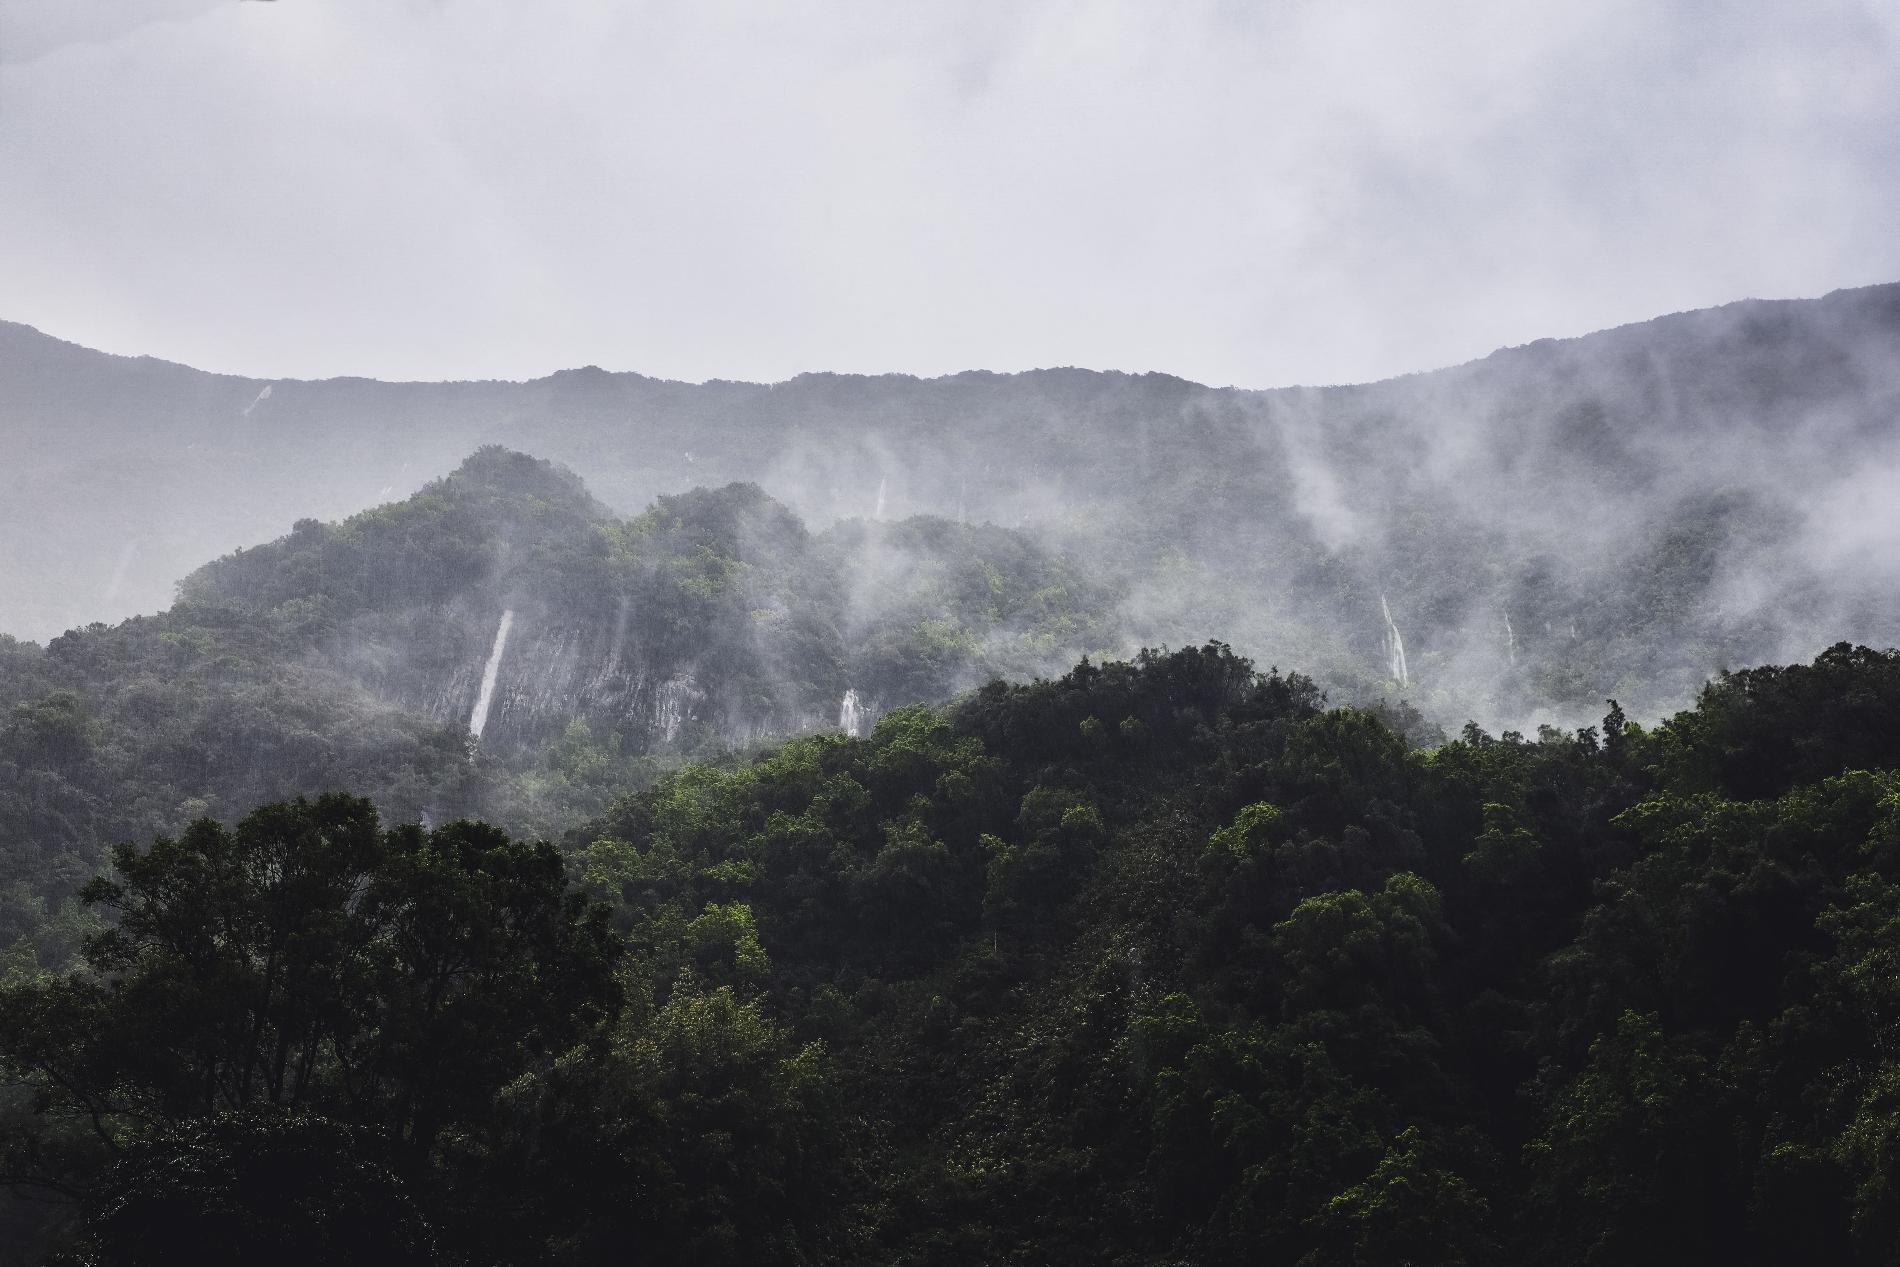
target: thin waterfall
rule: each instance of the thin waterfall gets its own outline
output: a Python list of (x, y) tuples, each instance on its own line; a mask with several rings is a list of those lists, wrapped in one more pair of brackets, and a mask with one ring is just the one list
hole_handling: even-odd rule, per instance
[(109, 605), (116, 599), (124, 584), (138, 547), (137, 541), (128, 541), (123, 546), (119, 554), (114, 570), (102, 597), (102, 602)]
[(1403, 689), (1409, 688), (1409, 675), (1402, 636), (1392, 616), (1386, 596), (1381, 593), (1381, 606), (1385, 624), (1383, 640), (1389, 675)]
[(655, 722), (665, 742), (671, 742), (678, 738), (687, 722), (694, 720), (695, 705), (706, 697), (691, 674), (681, 673), (658, 685), (655, 695)]
[(882, 520), (885, 514), (887, 486), (887, 477), (881, 477), (877, 492), (873, 519)]
[(619, 602), (612, 636), (611, 649), (616, 654), (624, 639), (629, 619), (632, 600), (631, 595), (623, 595)]
[(610, 677), (620, 667), (621, 651), (629, 622), (632, 600), (630, 594), (620, 597), (611, 640), (608, 646), (606, 664), (600, 675), (602, 679)]
[(470, 717), (469, 729), (472, 739), (479, 740), (483, 734), (495, 691), (499, 669), (514, 616), (512, 609), (506, 609), (502, 614), (491, 651), (485, 665), (477, 699)]
[(838, 727), (849, 736), (855, 738), (863, 738), (869, 711), (862, 703), (856, 689), (848, 689), (842, 698), (838, 722)]
[(1511, 620), (1507, 611), (1503, 617), (1508, 663), (1514, 668), (1517, 662), (1517, 645)]

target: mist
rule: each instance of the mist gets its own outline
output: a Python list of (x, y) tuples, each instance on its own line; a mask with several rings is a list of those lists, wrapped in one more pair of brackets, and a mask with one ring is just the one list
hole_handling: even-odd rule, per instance
[[(85, 352), (16, 326), (9, 333), (13, 415), (45, 438), (25, 454), (9, 505), (10, 633), (44, 640), (67, 627), (165, 607), (174, 582), (209, 557), (277, 535), (286, 517), (331, 518), (397, 498), (458, 465), (475, 446), (498, 443), (561, 463), (616, 516), (639, 517), (667, 496), (743, 483), (783, 509), (735, 522), (720, 548), (791, 587), (755, 598), (760, 613), (816, 602), (840, 666), (893, 640), (939, 639), (937, 670), (883, 664), (880, 683), (789, 676), (774, 705), (721, 723), (733, 743), (837, 717), (846, 689), (880, 709), (972, 688), (988, 675), (1049, 676), (1079, 658), (1222, 639), (1258, 662), (1313, 673), (1339, 700), (1405, 702), (1448, 731), (1473, 718), (1492, 730), (1592, 723), (1611, 698), (1646, 720), (1682, 708), (1717, 670), (1812, 655), (1835, 641), (1900, 642), (1894, 592), (1897, 525), (1882, 494), (1896, 476), (1900, 291), (1886, 285), (1796, 302), (1748, 302), (1505, 351), (1461, 367), (1356, 387), (1237, 391), (1167, 377), (1064, 371), (931, 378), (807, 375), (779, 384), (679, 383), (589, 369), (525, 383), (385, 384), (362, 380), (256, 382)], [(1003, 568), (1030, 606), (1012, 607), (959, 581), (957, 567)], [(828, 561), (786, 579), (788, 541)], [(611, 604), (578, 619), (601, 647)], [(700, 695), (722, 689), (679, 665)], [(485, 647), (495, 615), (466, 637)]]
[[(1891, 643), (1893, 322), (1878, 289), (1787, 308), (1725, 305), (1745, 297), (1809, 297), (1900, 277), (1897, 24), (1887, 4), (1507, 6), (1112, 4), (797, 6), (580, 4), (550, 17), (498, 3), (17, 2), (0, 25), (0, 236), (31, 247), (1, 255), (0, 360), (0, 630), (28, 640), (168, 607), (179, 579), (221, 554), (409, 496), (491, 443), (564, 464), (621, 517), (694, 489), (752, 482), (814, 532), (921, 515), (1009, 530), (1087, 578), (1089, 618), (1036, 657), (991, 628), (960, 633), (982, 666), (1055, 673), (1066, 657), (1220, 638), (1259, 660), (1315, 672), (1340, 699), (1407, 699), (1441, 726), (1581, 724), (1612, 695), (1648, 718), (1682, 706), (1711, 672), (1855, 639)], [(917, 608), (889, 527), (866, 536), (837, 609), (842, 638), (969, 615)], [(1705, 315), (1578, 337), (1688, 309)], [(1385, 644), (1406, 646), (1403, 683)]]
[(1651, 5), (1628, 0), (1537, 10), (1489, 0), (1449, 5), (1030, 3), (876, 5), (568, 4), (558, 17), (496, 0), (284, 2), (14, 0), (0, 28), (0, 239), (0, 314), (86, 345), (258, 377), (529, 378), (588, 363), (675, 379), (779, 381), (807, 371), (940, 373), (1078, 365), (1253, 387), (1366, 381), (1461, 362), (1530, 338), (1569, 335), (1746, 297), (1795, 297), (1900, 277), (1896, 18), (1884, 2)]
[(1592, 0), (1580, 5), (1382, 0), (702, 0), (0, 0), (0, 1267), (295, 1264), (1186, 1264), (1891, 1264), (1900, 1236), (1900, 992), (1900, 11), (1892, 0)]

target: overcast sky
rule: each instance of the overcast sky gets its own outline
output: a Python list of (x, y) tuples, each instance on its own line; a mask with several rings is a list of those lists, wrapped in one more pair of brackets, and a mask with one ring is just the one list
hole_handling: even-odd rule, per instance
[(526, 377), (585, 362), (676, 378), (780, 379), (806, 369), (931, 373), (1075, 364), (1254, 386), (1360, 380), (1456, 362), (1503, 346), (1751, 296), (1797, 296), (1900, 277), (1900, 0), (1227, 2), (746, 4), (485, 0), (0, 0), (0, 314), (89, 345), (261, 376)]

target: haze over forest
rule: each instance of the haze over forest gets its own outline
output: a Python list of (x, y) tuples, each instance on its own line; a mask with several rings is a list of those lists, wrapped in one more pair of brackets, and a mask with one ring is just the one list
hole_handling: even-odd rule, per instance
[(1900, 78), (1900, 11), (1891, 0), (1700, 2), (957, 0), (571, 0), (0, 0), (0, 1267), (834, 1267), (1784, 1267), (1894, 1267), (1900, 1239)]
[[(10, 634), (43, 640), (71, 626), (165, 608), (184, 574), (217, 555), (274, 538), (298, 518), (333, 519), (408, 495), (487, 443), (563, 463), (617, 514), (639, 514), (661, 495), (753, 483), (813, 529), (924, 516), (1007, 528), (1064, 557), (1093, 590), (1088, 635), (1046, 643), (1045, 672), (1080, 654), (1223, 638), (1261, 663), (1298, 665), (1350, 699), (1405, 698), (1444, 727), (1586, 721), (1607, 696), (1648, 718), (1682, 706), (1716, 669), (1808, 656), (1841, 637), (1885, 646), (1900, 627), (1895, 585), (1900, 518), (1887, 491), (1900, 479), (1899, 287), (1884, 285), (1798, 302), (1744, 302), (1563, 341), (1537, 341), (1457, 368), (1352, 388), (1212, 389), (1167, 376), (1060, 370), (931, 378), (804, 375), (780, 384), (674, 383), (587, 367), (524, 383), (385, 384), (370, 380), (260, 381), (89, 352), (18, 326), (0, 327), (0, 400), (20, 445), (0, 511)], [(866, 556), (854, 581), (872, 604), (880, 560)]]

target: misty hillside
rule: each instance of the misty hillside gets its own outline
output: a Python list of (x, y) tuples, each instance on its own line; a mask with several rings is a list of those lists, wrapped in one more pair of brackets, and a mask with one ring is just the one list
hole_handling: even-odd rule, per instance
[(1065, 558), (1010, 530), (917, 517), (896, 523), (842, 523), (815, 535), (789, 510), (750, 483), (663, 497), (642, 515), (620, 521), (570, 473), (528, 456), (489, 446), (412, 497), (332, 526), (302, 519), (285, 538), (214, 561), (180, 583), (181, 608), (233, 611), (270, 628), (284, 650), (316, 659), (385, 699), (436, 722), (469, 721), (486, 745), (516, 748), (559, 735), (576, 722), (620, 731), (642, 749), (686, 739), (720, 750), (832, 724), (860, 731), (890, 705), (940, 699), (993, 678), (1044, 675), (1103, 643), (1102, 615), (1115, 601)]
[(113, 841), (179, 830), (202, 814), (241, 814), (272, 798), (353, 789), (402, 821), (479, 814), (515, 830), (556, 834), (690, 756), (718, 757), (772, 738), (834, 727), (861, 734), (894, 705), (937, 701), (992, 678), (1044, 676), (1105, 645), (1114, 594), (1087, 579), (1070, 560), (1011, 530), (918, 517), (895, 523), (844, 522), (817, 534), (754, 485), (732, 485), (665, 498), (633, 519), (616, 518), (572, 474), (521, 454), (487, 447), (411, 497), (331, 525), (301, 519), (287, 537), (213, 561), (183, 580), (178, 602), (162, 614), (66, 632), (42, 647), (0, 636), (0, 945), (33, 928), (88, 875)]
[[(1885, 495), (1900, 467), (1900, 284), (1787, 302), (1751, 302), (1498, 353), (1466, 366), (1363, 386), (1252, 391), (1207, 388), (1170, 377), (1061, 370), (935, 378), (806, 375), (781, 384), (677, 383), (583, 368), (524, 383), (261, 382), (87, 351), (17, 326), (0, 326), (0, 431), (8, 456), (0, 506), (1, 627), (26, 638), (168, 604), (173, 583), (203, 559), (283, 532), (293, 518), (335, 518), (409, 493), (483, 443), (496, 442), (571, 466), (606, 505), (624, 514), (688, 489), (751, 482), (818, 531), (844, 519), (900, 519), (917, 514), (1016, 527), (1085, 562), (1119, 591), (1114, 621), (1130, 643), (1182, 644), (1219, 636), (1262, 662), (1297, 665), (1349, 697), (1406, 696), (1443, 725), (1588, 719), (1612, 695), (1640, 716), (1680, 706), (1715, 668), (1803, 656), (1843, 637), (1883, 646), (1900, 640), (1893, 560), (1900, 527)], [(811, 708), (841, 681), (820, 674), (781, 704)]]

